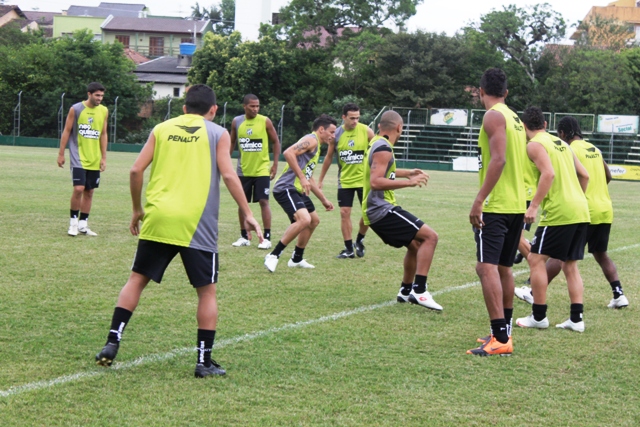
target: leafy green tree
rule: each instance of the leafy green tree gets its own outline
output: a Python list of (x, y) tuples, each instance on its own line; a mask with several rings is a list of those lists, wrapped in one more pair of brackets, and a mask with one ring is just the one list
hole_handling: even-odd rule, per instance
[(357, 33), (346, 31), (338, 41), (333, 50), (334, 61), (336, 74), (342, 79), (344, 92), (350, 94), (356, 95), (360, 93), (364, 85), (374, 77), (376, 68), (375, 64), (377, 51), (384, 41), (381, 35), (374, 31), (365, 30)]
[(196, 19), (208, 19), (213, 21), (213, 31), (218, 34), (227, 35), (231, 34), (234, 30), (235, 12), (235, 0), (221, 0), (220, 4), (213, 4), (208, 8), (200, 6), (198, 2), (193, 5), (190, 17)]
[(633, 28), (626, 24), (615, 19), (606, 17), (597, 14), (588, 20), (581, 21), (577, 28), (577, 32), (579, 36), (575, 44), (576, 46), (601, 48), (619, 51), (629, 47), (630, 42), (635, 36)]

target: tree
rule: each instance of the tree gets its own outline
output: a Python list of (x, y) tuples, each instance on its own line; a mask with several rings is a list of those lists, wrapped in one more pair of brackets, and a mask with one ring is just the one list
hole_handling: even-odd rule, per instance
[(335, 68), (336, 74), (342, 78), (343, 86), (345, 93), (357, 95), (365, 84), (374, 76), (376, 53), (384, 41), (381, 35), (374, 31), (363, 30), (357, 33), (346, 31), (338, 41), (333, 51)]
[(292, 0), (287, 6), (281, 9), (279, 18), (282, 26), (286, 33), (294, 43), (319, 35), (320, 28), (324, 28), (333, 40), (337, 38), (339, 29), (351, 26), (362, 28), (380, 28), (390, 23), (400, 25), (416, 13), (416, 6), (424, 0)]
[(581, 21), (576, 30), (580, 36), (576, 42), (576, 46), (603, 48), (618, 51), (626, 48), (635, 35), (632, 27), (615, 19), (602, 16), (597, 14), (590, 19)]
[(194, 19), (205, 20), (211, 20), (213, 23), (213, 32), (218, 34), (227, 35), (231, 34), (234, 30), (235, 16), (235, 0), (221, 0), (220, 4), (212, 4), (208, 9), (204, 6), (201, 8), (198, 2), (192, 7), (192, 12), (190, 17)]
[(481, 17), (480, 23), (475, 26), (477, 30), (485, 34), (489, 43), (495, 46), (508, 58), (516, 62), (525, 72), (531, 83), (535, 85), (537, 81), (535, 72), (536, 62), (540, 56), (542, 48), (545, 44), (559, 41), (564, 37), (566, 29), (565, 21), (560, 14), (554, 11), (548, 3), (519, 8), (514, 5), (504, 6), (502, 11), (493, 11)]

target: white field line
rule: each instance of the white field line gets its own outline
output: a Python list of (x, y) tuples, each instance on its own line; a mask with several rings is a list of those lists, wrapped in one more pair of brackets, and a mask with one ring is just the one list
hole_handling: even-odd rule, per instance
[[(59, 377), (51, 380), (43, 380), (12, 387), (5, 390), (0, 390), (0, 397), (9, 397), (27, 392), (50, 388), (54, 386), (68, 383), (104, 374), (111, 370), (124, 370), (141, 365), (167, 360), (194, 352), (194, 347), (187, 347), (173, 350), (165, 353), (143, 356), (131, 361), (115, 364), (109, 369), (101, 368)], [(278, 333), (283, 331), (299, 329), (308, 326), (337, 320), (357, 314), (368, 312), (393, 305), (397, 302), (393, 300), (378, 304), (360, 307), (355, 309), (336, 313), (318, 318), (288, 324), (231, 338), (218, 340), (214, 348), (220, 348)], [(451, 287), (432, 292), (433, 296), (466, 289), (480, 285), (479, 280), (458, 286)], [(609, 253), (623, 251), (640, 247), (640, 243), (610, 250)], [(528, 269), (514, 271), (514, 276), (528, 274)], [(585, 258), (593, 257), (588, 253)]]

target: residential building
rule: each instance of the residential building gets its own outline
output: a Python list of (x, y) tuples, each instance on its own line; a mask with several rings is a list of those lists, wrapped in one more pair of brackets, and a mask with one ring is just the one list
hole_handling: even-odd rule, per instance
[(187, 87), (187, 75), (190, 64), (189, 58), (170, 56), (157, 58), (137, 66), (135, 72), (140, 83), (154, 83), (154, 99), (160, 99), (168, 97), (181, 97), (184, 93)]
[(74, 31), (86, 29), (90, 31), (94, 36), (94, 40), (102, 40), (102, 31), (101, 26), (105, 19), (104, 17), (78, 16), (60, 15), (55, 15), (53, 23), (53, 37), (70, 36)]
[(147, 16), (148, 8), (143, 4), (111, 3), (102, 2), (97, 7), (72, 5), (60, 15), (54, 17), (53, 30), (53, 37), (59, 37), (65, 35), (69, 35), (78, 30), (87, 29), (93, 33), (96, 40), (103, 40), (101, 25), (109, 16), (118, 17), (126, 17), (135, 18)]
[[(636, 0), (618, 0), (610, 3), (606, 6), (593, 6), (583, 20), (583, 22), (587, 22), (597, 17), (615, 20), (629, 25), (629, 30), (631, 39), (640, 42), (640, 1)], [(578, 40), (584, 36), (584, 30), (578, 29), (572, 34), (571, 39)]]
[(25, 15), (18, 6), (12, 5), (0, 5), (0, 27), (1, 27), (14, 20), (27, 19)]
[(27, 23), (23, 29), (24, 32), (28, 28), (34, 31), (37, 30), (42, 30), (46, 37), (53, 37), (53, 23), (55, 15), (62, 15), (59, 13), (51, 12), (29, 11), (24, 11), (27, 21)]
[(240, 32), (244, 40), (257, 41), (259, 34), (259, 28), (261, 23), (277, 24), (280, 9), (288, 5), (291, 0), (235, 0), (235, 30)]

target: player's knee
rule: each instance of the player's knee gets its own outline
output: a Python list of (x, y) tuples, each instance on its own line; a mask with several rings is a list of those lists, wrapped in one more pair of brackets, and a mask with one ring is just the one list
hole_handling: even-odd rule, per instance
[(308, 212), (306, 210), (302, 211), (297, 211), (294, 217), (295, 218), (295, 222), (302, 228), (309, 227), (311, 223), (311, 217)]
[(319, 224), (320, 223), (320, 219), (318, 215), (311, 215), (310, 218), (310, 222), (309, 226), (311, 229), (315, 229)]
[(340, 214), (342, 219), (350, 219), (351, 212), (351, 208), (349, 207), (341, 207), (340, 210)]

